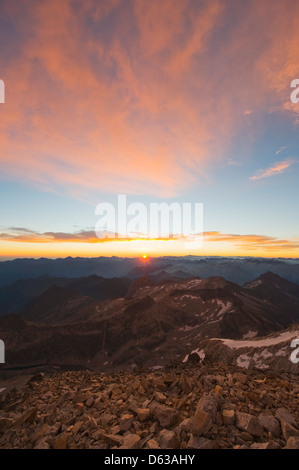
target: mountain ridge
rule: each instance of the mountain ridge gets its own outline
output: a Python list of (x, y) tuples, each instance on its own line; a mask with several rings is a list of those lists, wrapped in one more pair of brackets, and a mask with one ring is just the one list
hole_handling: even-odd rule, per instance
[(18, 279), (27, 278), (35, 278), (45, 275), (49, 275), (53, 277), (67, 277), (71, 278), (84, 277), (94, 274), (107, 278), (116, 277), (128, 277), (135, 279), (149, 274), (155, 277), (160, 276), (192, 277), (197, 276), (206, 278), (215, 275), (220, 275), (241, 285), (254, 279), (266, 271), (271, 271), (299, 285), (299, 263), (297, 259), (238, 257), (205, 257), (195, 256), (171, 257), (166, 257), (147, 258), (146, 262), (140, 258), (101, 257), (95, 258), (65, 258), (49, 259), (45, 258), (35, 259), (19, 259), (0, 262), (0, 287), (10, 284)]
[[(280, 288), (273, 286), (271, 282), (242, 287), (218, 276), (206, 279), (195, 278), (152, 282), (144, 278), (131, 285), (131, 292), (126, 296), (108, 300), (99, 301), (62, 287), (51, 288), (26, 306), (23, 317), (15, 316), (9, 320), (10, 314), (0, 318), (0, 336), (5, 341), (7, 361), (11, 364), (33, 364), (38, 361), (82, 366), (102, 370), (125, 367), (133, 367), (142, 362), (151, 367), (161, 367), (171, 360), (182, 360), (190, 350), (196, 350), (200, 341), (216, 338), (235, 340), (242, 340), (250, 335), (255, 337), (266, 336), (283, 330), (299, 322), (299, 286), (275, 276), (275, 282), (279, 282)], [(263, 276), (264, 282), (271, 276)]]

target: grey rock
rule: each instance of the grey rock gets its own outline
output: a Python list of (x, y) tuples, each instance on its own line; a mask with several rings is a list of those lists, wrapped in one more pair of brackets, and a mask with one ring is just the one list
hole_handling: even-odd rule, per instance
[(200, 410), (201, 410), (209, 414), (213, 423), (215, 422), (217, 415), (218, 408), (221, 402), (221, 397), (213, 392), (212, 392), (208, 394), (204, 394), (199, 401), (197, 407), (196, 412)]

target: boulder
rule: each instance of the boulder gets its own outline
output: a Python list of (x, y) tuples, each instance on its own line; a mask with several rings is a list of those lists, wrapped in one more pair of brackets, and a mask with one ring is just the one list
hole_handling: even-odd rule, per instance
[(297, 423), (296, 419), (293, 414), (290, 413), (287, 409), (283, 408), (279, 408), (276, 412), (275, 416), (280, 420), (281, 427), (283, 436), (287, 441), (289, 437), (294, 436), (299, 436), (299, 431), (297, 427)]
[(159, 449), (160, 447), (158, 443), (155, 439), (149, 439), (146, 444), (148, 449)]
[(211, 428), (213, 424), (212, 419), (210, 414), (200, 409), (198, 410), (197, 410), (194, 416), (189, 419), (189, 425), (186, 429), (195, 435), (200, 436), (207, 433)]
[(272, 436), (277, 437), (281, 436), (280, 435), (280, 424), (278, 420), (273, 416), (269, 415), (261, 414), (258, 419), (263, 428), (269, 432), (271, 432)]
[(121, 432), (125, 432), (129, 430), (131, 427), (133, 423), (134, 417), (132, 414), (125, 414), (120, 418), (119, 427)]
[(44, 378), (44, 374), (45, 373), (42, 372), (38, 373), (32, 376), (27, 382), (27, 384), (37, 382), (41, 382)]
[(176, 410), (170, 407), (166, 407), (165, 405), (155, 404), (153, 404), (150, 408), (150, 410), (153, 416), (159, 421), (160, 425), (164, 428), (168, 428), (176, 424), (179, 414)]
[(235, 411), (233, 410), (225, 409), (222, 412), (222, 416), (224, 426), (225, 425), (234, 425), (235, 421)]
[(146, 421), (150, 418), (151, 414), (151, 412), (149, 408), (138, 408), (137, 411), (137, 415), (140, 422), (142, 422)]
[(136, 449), (140, 448), (141, 440), (140, 436), (139, 436), (136, 434), (131, 434), (131, 433), (124, 436), (122, 445), (118, 448), (123, 449)]
[(191, 436), (187, 444), (187, 449), (214, 449), (214, 443), (212, 440), (192, 435)]
[(158, 436), (158, 442), (160, 446), (161, 449), (173, 449), (177, 448), (178, 444), (178, 441), (175, 432), (166, 429), (162, 429), (164, 430), (161, 430)]
[(253, 436), (261, 437), (263, 434), (263, 429), (258, 419), (254, 416), (247, 413), (239, 412), (237, 410), (236, 415), (236, 422), (235, 424), (237, 428), (243, 431), (247, 432)]
[(286, 449), (299, 449), (299, 437), (297, 436), (292, 436), (288, 438), (286, 445)]
[(213, 392), (206, 394), (202, 396), (197, 405), (196, 412), (196, 413), (199, 411), (203, 411), (207, 413), (210, 417), (213, 423), (216, 421), (217, 414), (218, 408), (221, 402), (221, 397)]

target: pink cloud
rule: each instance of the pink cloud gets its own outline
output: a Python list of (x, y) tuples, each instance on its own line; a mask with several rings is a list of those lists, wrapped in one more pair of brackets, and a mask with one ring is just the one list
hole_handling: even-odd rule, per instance
[(285, 170), (295, 163), (296, 163), (296, 160), (289, 158), (288, 158), (284, 160), (276, 163), (266, 169), (261, 169), (257, 171), (255, 175), (252, 176), (248, 179), (253, 180), (257, 180), (270, 177), (284, 172)]
[[(211, 169), (227, 162), (227, 151), (234, 137), (244, 125), (248, 126), (249, 141), (259, 125), (258, 111), (263, 112), (275, 104), (282, 108), (286, 98), (285, 91), (299, 61), (298, 43), (299, 33), (295, 20), (299, 12), (299, 4), (292, 2), (287, 10), (280, 2), (259, 2), (254, 0), (246, 5), (246, 17), (243, 13), (243, 2), (235, 2), (235, 16), (243, 21), (236, 22), (222, 40), (216, 35), (230, 14), (222, 2), (174, 2), (170, 0), (148, 2), (137, 0), (128, 3), (118, 0), (107, 2), (86, 1), (78, 4), (70, 0), (43, 0), (29, 4), (21, 0), (16, 4), (6, 1), (2, 12), (15, 22), (15, 27), (22, 37), (17, 54), (11, 56), (8, 62), (0, 58), (0, 64), (5, 71), (6, 103), (1, 109), (0, 132), (1, 145), (0, 168), (5, 177), (32, 183), (47, 190), (64, 191), (82, 198), (91, 191), (133, 193), (172, 196), (199, 183), (206, 184)], [(110, 21), (113, 26), (105, 36), (102, 30), (105, 21)], [(270, 174), (284, 170), (277, 167)], [(21, 10), (26, 12), (26, 25)], [(246, 110), (252, 110), (253, 119)]]

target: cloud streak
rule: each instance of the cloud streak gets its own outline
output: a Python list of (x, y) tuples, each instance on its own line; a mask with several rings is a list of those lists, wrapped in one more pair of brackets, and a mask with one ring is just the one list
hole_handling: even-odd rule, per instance
[(233, 234), (226, 234), (216, 231), (211, 232), (205, 232), (204, 237), (205, 241), (223, 243), (229, 243), (239, 248), (244, 248), (247, 250), (254, 250), (261, 249), (270, 251), (274, 251), (293, 250), (298, 252), (299, 248), (299, 239), (280, 239), (275, 237), (269, 236), (251, 234), (247, 235)]
[(288, 158), (282, 161), (278, 162), (277, 162), (271, 166), (265, 169), (261, 169), (257, 171), (255, 175), (254, 175), (248, 178), (253, 181), (258, 180), (270, 177), (284, 172), (292, 165), (298, 162), (292, 158)]
[[(136, 241), (145, 243), (145, 248), (147, 241), (152, 242), (156, 240), (160, 242), (165, 242), (173, 240), (180, 240), (184, 241), (184, 237), (175, 238), (145, 239), (144, 236), (135, 239), (129, 238), (112, 238), (108, 232), (103, 238), (97, 238), (94, 230), (82, 230), (74, 233), (60, 232), (47, 232), (41, 233), (24, 228), (14, 228), (12, 227), (0, 233), (0, 240), (9, 242), (35, 244), (36, 243), (56, 244), (71, 243), (77, 244), (78, 243), (82, 244), (130, 242)], [(215, 245), (215, 251), (219, 245), (228, 244), (238, 249), (244, 249), (249, 252), (259, 250), (278, 252), (283, 253), (283, 251), (293, 252), (294, 255), (299, 254), (299, 238), (286, 239), (282, 239), (270, 236), (251, 234), (246, 235), (236, 234), (229, 234), (216, 231), (211, 231), (203, 233), (203, 239), (204, 243)]]

